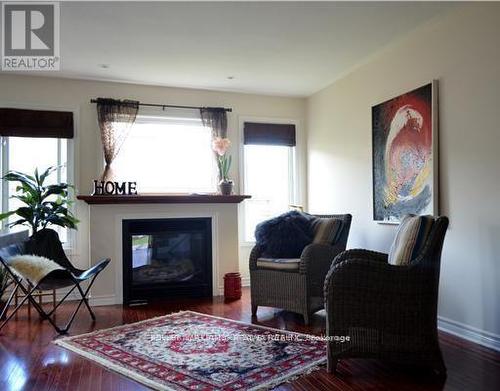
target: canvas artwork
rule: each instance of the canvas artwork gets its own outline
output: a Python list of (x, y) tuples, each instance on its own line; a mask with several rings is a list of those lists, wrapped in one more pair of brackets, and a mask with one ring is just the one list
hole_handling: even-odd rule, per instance
[(373, 212), (375, 221), (397, 223), (406, 214), (437, 214), (437, 82), (433, 82), (372, 107), (373, 187)]

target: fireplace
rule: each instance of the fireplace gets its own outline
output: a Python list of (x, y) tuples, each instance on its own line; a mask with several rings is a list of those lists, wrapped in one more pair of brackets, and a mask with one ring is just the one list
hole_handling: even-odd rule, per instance
[(131, 304), (151, 300), (155, 298), (184, 297), (212, 297), (212, 243), (211, 218), (169, 218), (167, 219), (138, 219), (122, 221), (123, 265), (123, 295), (124, 304)]

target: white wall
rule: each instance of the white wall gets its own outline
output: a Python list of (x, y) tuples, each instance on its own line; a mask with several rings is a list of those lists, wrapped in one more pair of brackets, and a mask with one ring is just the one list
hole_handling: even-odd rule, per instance
[[(233, 107), (233, 112), (228, 114), (228, 137), (234, 142), (231, 151), (233, 156), (232, 177), (235, 181), (237, 193), (240, 181), (238, 173), (239, 161), (238, 155), (239, 147), (239, 117), (278, 118), (298, 121), (299, 125), (298, 130), (302, 132), (305, 119), (305, 99), (188, 89), (160, 87), (118, 83), (87, 81), (43, 77), (11, 75), (5, 72), (0, 74), (0, 107), (14, 106), (19, 107), (57, 108), (77, 111), (77, 133), (75, 141), (76, 159), (76, 185), (78, 194), (88, 194), (92, 189), (92, 181), (100, 176), (103, 161), (101, 145), (97, 122), (95, 105), (90, 103), (90, 98), (105, 97), (136, 99), (143, 102), (201, 106), (216, 106)], [(89, 261), (88, 216), (88, 207), (84, 202), (78, 202), (77, 214), (81, 222), (79, 226), (77, 245), (73, 259), (81, 267), (87, 266)], [(243, 248), (240, 254), (240, 267), (244, 277), (248, 277), (248, 264), (247, 249)], [(305, 158), (302, 158), (301, 174), (305, 176)], [(299, 140), (304, 139), (304, 135), (298, 134)]]
[(500, 178), (500, 52), (499, 48), (500, 28), (500, 5), (483, 3), (463, 6), (438, 21), (433, 21), (380, 53), (354, 71), (308, 99), (308, 196), (310, 212), (353, 213), (353, 220), (349, 246), (388, 251), (396, 227), (374, 223), (372, 219), (371, 154), (371, 106), (435, 79), (439, 80), (440, 149), (440, 191), (441, 213), (449, 216), (451, 222), (444, 249), (440, 289), (439, 312), (443, 327), (463, 333), (470, 332), (485, 342), (490, 337), (499, 348), (500, 322)]

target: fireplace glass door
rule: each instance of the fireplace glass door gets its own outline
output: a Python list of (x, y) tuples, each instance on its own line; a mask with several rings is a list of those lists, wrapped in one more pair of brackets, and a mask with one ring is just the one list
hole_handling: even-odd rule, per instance
[(211, 296), (212, 267), (211, 244), (211, 220), (206, 218), (123, 220), (124, 268), (124, 302), (129, 303), (139, 300), (184, 296), (188, 297)]

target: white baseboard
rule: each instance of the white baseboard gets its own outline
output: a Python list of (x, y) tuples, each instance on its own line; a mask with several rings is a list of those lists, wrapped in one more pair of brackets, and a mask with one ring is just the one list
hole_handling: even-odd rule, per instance
[(487, 347), (496, 351), (500, 351), (500, 335), (484, 331), (474, 327), (444, 317), (438, 316), (438, 329), (442, 331), (477, 344)]
[[(115, 295), (105, 295), (103, 296), (93, 296), (95, 297), (90, 296), (89, 299), (91, 306), (95, 306), (112, 305), (116, 304), (116, 300)], [(81, 299), (80, 293), (73, 291), (64, 301), (76, 301)], [(69, 289), (64, 287), (56, 292), (56, 301), (59, 302), (65, 295)], [(48, 303), (52, 303), (52, 296), (42, 296), (42, 303), (46, 304)], [(11, 301), (11, 306), (15, 305), (14, 300)], [(20, 297), (19, 301), (22, 299)], [(27, 305), (27, 302), (24, 304)]]
[[(69, 290), (69, 288), (63, 288), (56, 291), (56, 301), (59, 302), (66, 294)], [(73, 291), (65, 300), (70, 301), (74, 300), (78, 300), (79, 296), (77, 292)], [(42, 303), (52, 303), (53, 300), (51, 295), (47, 295), (42, 297)], [(18, 300), (21, 301), (24, 296), (24, 294), (20, 289), (18, 292), (20, 296)], [(13, 299), (10, 305), (14, 307), (15, 303), (14, 299)], [(9, 297), (10, 291), (6, 291), (6, 296)], [(35, 300), (38, 302), (38, 298), (36, 296)], [(27, 305), (28, 301), (27, 301), (23, 305)], [(44, 292), (49, 294), (49, 291)]]
[(90, 297), (89, 300), (91, 306), (96, 306), (115, 305), (116, 303), (116, 299), (115, 295), (105, 295), (101, 296), (98, 296)]
[[(92, 306), (97, 306), (112, 305), (117, 304), (115, 295), (105, 295), (101, 296), (90, 296), (89, 301)], [(250, 278), (248, 277), (246, 278), (242, 278), (242, 286), (250, 286)], [(224, 286), (220, 285), (217, 289), (218, 296), (224, 296)], [(73, 296), (72, 294), (68, 299), (72, 300), (76, 300), (78, 298)]]

